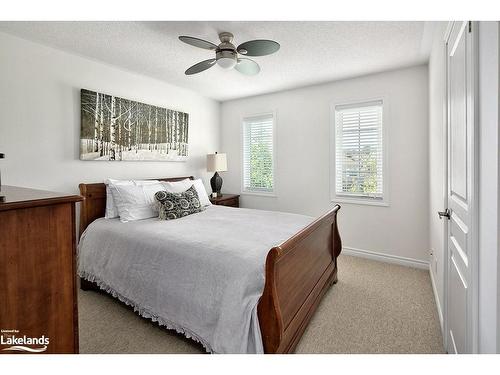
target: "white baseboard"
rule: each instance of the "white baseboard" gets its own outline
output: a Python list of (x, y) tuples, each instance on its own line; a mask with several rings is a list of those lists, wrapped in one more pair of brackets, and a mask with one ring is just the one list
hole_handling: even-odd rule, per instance
[(343, 254), (365, 258), (379, 261), (383, 262), (392, 263), (405, 266), (416, 268), (429, 270), (429, 262), (415, 259), (387, 254), (366, 250), (343, 246), (342, 251)]
[(440, 323), (441, 331), (444, 338), (444, 326), (443, 313), (437, 289), (435, 282), (434, 275), (434, 271), (433, 273), (432, 268), (430, 265), (429, 269), (431, 282), (434, 295), (438, 313), (438, 315)]

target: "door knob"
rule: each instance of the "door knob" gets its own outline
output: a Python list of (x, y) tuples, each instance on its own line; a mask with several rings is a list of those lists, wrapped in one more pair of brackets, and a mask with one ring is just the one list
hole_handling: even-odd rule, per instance
[(449, 220), (451, 216), (451, 213), (449, 209), (447, 209), (449, 208), (445, 209), (445, 211), (438, 211), (438, 215), (441, 220), (444, 216), (445, 217)]

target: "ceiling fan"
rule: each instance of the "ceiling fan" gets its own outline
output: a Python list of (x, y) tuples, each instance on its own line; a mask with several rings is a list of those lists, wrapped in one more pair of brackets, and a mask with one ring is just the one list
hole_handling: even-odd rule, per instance
[(254, 61), (246, 57), (241, 57), (238, 55), (249, 56), (265, 56), (277, 52), (281, 45), (275, 41), (269, 40), (253, 40), (243, 43), (236, 47), (232, 44), (234, 36), (228, 32), (223, 32), (218, 35), (221, 43), (218, 45), (202, 39), (188, 36), (179, 36), (180, 40), (193, 46), (209, 50), (215, 51), (215, 58), (202, 61), (192, 66), (185, 71), (186, 76), (202, 72), (210, 68), (216, 64), (227, 70), (234, 68), (241, 73), (247, 75), (254, 75), (260, 72), (260, 66)]

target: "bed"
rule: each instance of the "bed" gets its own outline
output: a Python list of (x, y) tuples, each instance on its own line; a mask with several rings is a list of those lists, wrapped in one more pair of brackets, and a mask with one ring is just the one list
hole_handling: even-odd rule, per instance
[[(337, 281), (337, 258), (341, 251), (341, 243), (336, 220), (340, 206), (336, 205), (322, 216), (316, 219), (299, 215), (213, 206), (201, 213), (173, 221), (178, 223), (169, 226), (157, 220), (146, 220), (127, 226), (117, 220), (104, 220), (106, 189), (104, 183), (90, 184), (83, 183), (78, 186), (84, 199), (80, 213), (80, 232), (83, 242), (94, 243), (82, 257), (91, 271), (91, 264), (100, 264), (103, 270), (114, 259), (116, 264), (126, 264), (128, 258), (135, 259), (134, 264), (151, 263), (147, 267), (148, 272), (138, 271), (137, 283), (132, 276), (125, 279), (116, 271), (112, 274), (128, 284), (123, 290), (131, 290), (140, 284), (142, 289), (135, 296), (153, 295), (149, 301), (145, 296), (139, 305), (111, 285), (112, 277), (101, 279), (89, 272), (81, 272), (81, 289), (104, 290), (127, 304), (132, 305), (139, 313), (200, 342), (210, 352), (260, 352), (259, 347), (266, 353), (292, 353), (327, 288)], [(218, 330), (234, 337), (235, 342), (226, 348), (220, 346), (220, 337), (206, 339), (202, 328), (191, 330), (189, 324), (182, 324), (181, 318), (170, 320), (155, 313), (159, 308), (155, 304), (166, 296), (179, 298), (178, 303), (172, 303), (176, 307), (186, 303), (184, 311), (195, 311), (188, 303), (195, 303), (178, 288), (170, 287), (172, 279), (162, 286), (145, 287), (151, 283), (150, 271), (163, 272), (162, 260), (167, 268), (177, 260), (177, 265), (168, 272), (172, 278), (176, 270), (182, 277), (184, 267), (197, 270), (196, 277), (201, 290), (196, 300), (197, 305), (210, 303), (208, 299), (203, 300), (203, 276), (208, 284), (220, 285), (221, 276), (227, 271), (227, 278), (234, 278), (235, 272), (241, 272), (242, 281), (236, 283), (245, 297), (245, 303), (236, 305), (248, 306), (244, 313), (250, 314), (243, 328), (236, 327), (231, 320), (216, 316), (217, 306), (210, 307), (201, 321), (218, 325)], [(256, 223), (253, 230), (261, 233), (258, 244), (253, 237), (244, 235), (245, 220)], [(256, 259), (242, 260), (243, 251), (236, 251), (245, 243), (251, 249), (255, 248)], [(175, 242), (171, 249), (184, 248), (188, 250), (164, 252), (159, 244), (167, 238)], [(194, 229), (189, 244), (181, 235), (187, 224)], [(220, 227), (233, 222), (233, 233), (220, 231)], [(200, 255), (211, 254), (205, 258), (189, 257), (190, 252), (199, 251)], [(217, 272), (207, 274), (199, 263), (206, 264)], [(234, 311), (234, 302), (230, 298), (224, 311)], [(159, 179), (163, 181), (179, 181), (189, 177)], [(135, 233), (149, 233), (147, 242)], [(249, 277), (246, 268), (255, 273), (255, 280)], [(219, 258), (232, 265), (224, 269), (224, 263)], [(263, 257), (260, 271), (258, 257)], [(153, 257), (156, 262), (151, 262), (147, 257)], [(221, 221), (210, 226), (219, 217)], [(241, 266), (246, 260), (249, 267)], [(186, 289), (186, 277), (182, 287)], [(212, 286), (211, 292), (219, 292)], [(207, 251), (200, 251), (204, 245)], [(122, 253), (116, 253), (118, 247)]]

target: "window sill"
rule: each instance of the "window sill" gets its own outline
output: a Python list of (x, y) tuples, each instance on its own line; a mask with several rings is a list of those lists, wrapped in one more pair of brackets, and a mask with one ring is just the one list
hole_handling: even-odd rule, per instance
[(267, 192), (261, 192), (247, 191), (243, 191), (242, 190), (241, 195), (260, 196), (265, 197), (276, 198), (277, 196), (275, 192), (265, 193)]
[(361, 205), (369, 205), (374, 206), (389, 207), (389, 203), (387, 201), (381, 200), (368, 199), (358, 198), (352, 198), (341, 196), (336, 196), (331, 198), (331, 201), (335, 203), (343, 203)]

